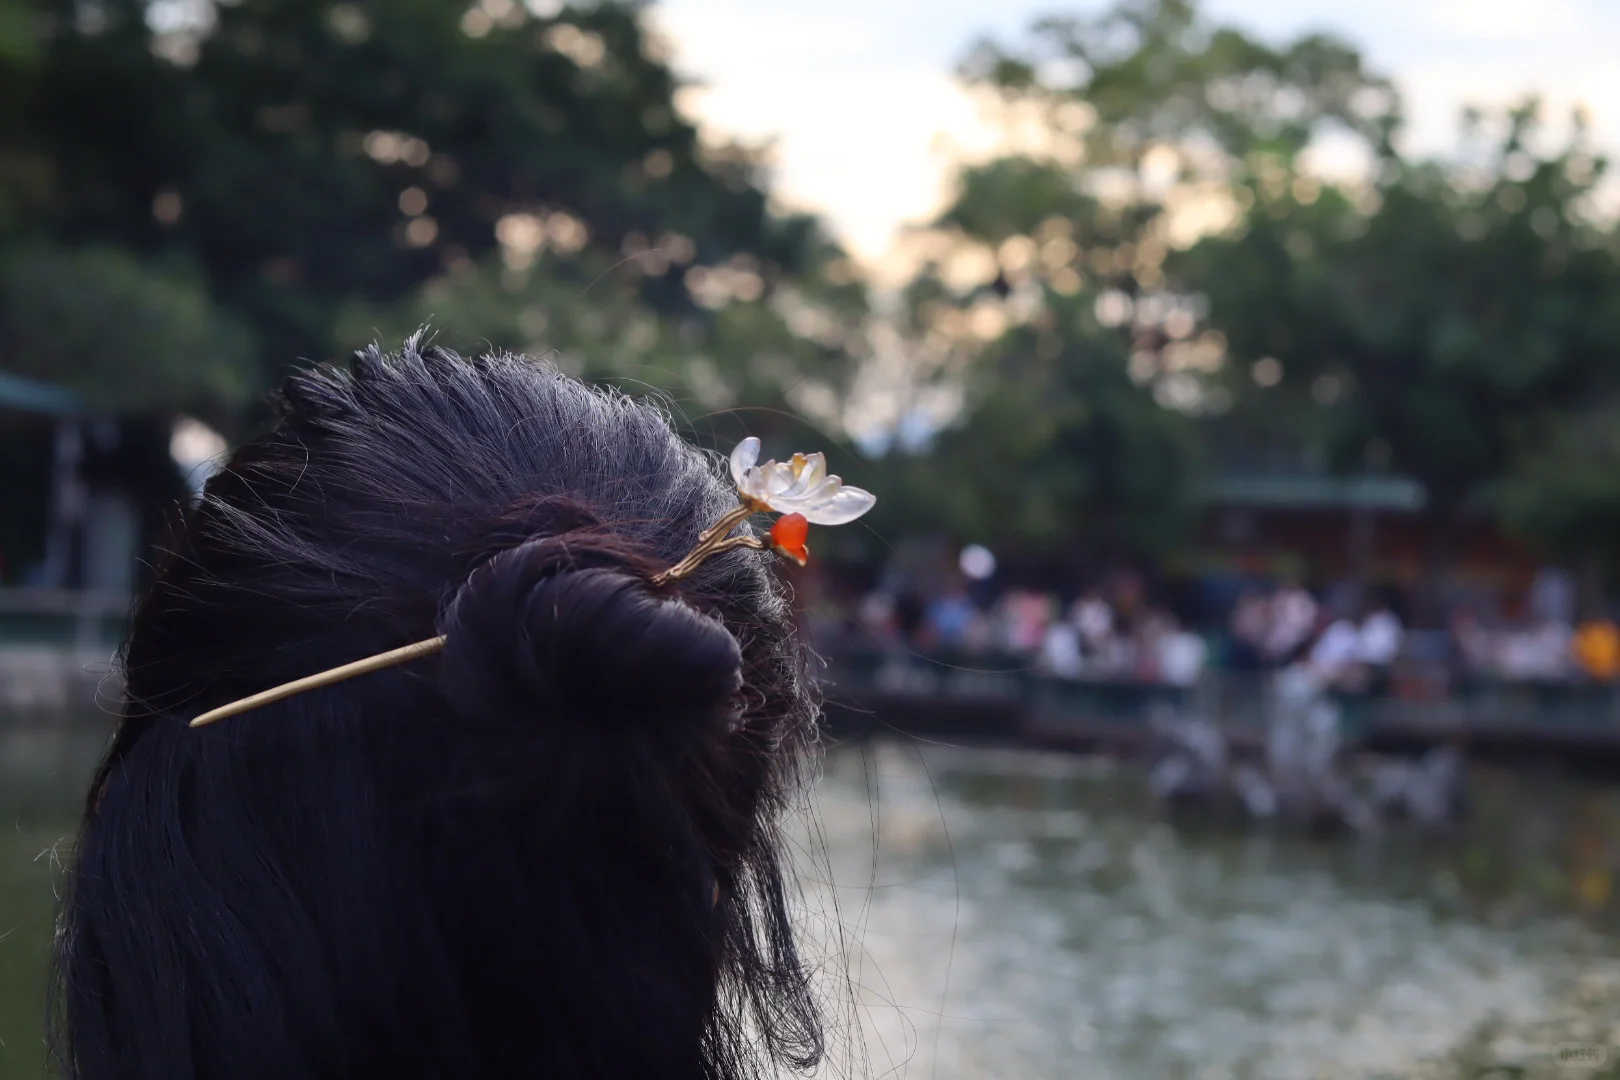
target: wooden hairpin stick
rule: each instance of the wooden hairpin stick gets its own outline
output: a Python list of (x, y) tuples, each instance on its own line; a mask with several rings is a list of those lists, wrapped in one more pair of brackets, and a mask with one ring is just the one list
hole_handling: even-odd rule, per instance
[[(761, 446), (757, 437), (745, 438), (731, 454), (730, 467), (742, 503), (701, 533), (695, 546), (683, 559), (650, 579), (652, 584), (659, 587), (687, 575), (711, 555), (742, 547), (775, 550), (803, 565), (809, 555), (805, 540), (809, 524), (837, 525), (854, 520), (871, 508), (876, 498), (862, 489), (845, 486), (838, 476), (827, 474), (825, 456), (819, 453), (794, 455), (789, 461), (757, 463)], [(443, 635), (367, 657), (261, 691), (201, 714), (188, 723), (194, 729), (300, 693), (401, 664), (443, 649), (446, 640)], [(728, 536), (729, 532), (753, 513), (769, 511), (782, 514), (770, 531), (769, 541), (750, 535)]]
[(271, 688), (237, 700), (199, 715), (188, 723), (191, 728), (200, 727), (306, 691), (319, 688), (403, 663), (442, 650), (447, 638), (441, 635), (436, 637), (370, 656)]

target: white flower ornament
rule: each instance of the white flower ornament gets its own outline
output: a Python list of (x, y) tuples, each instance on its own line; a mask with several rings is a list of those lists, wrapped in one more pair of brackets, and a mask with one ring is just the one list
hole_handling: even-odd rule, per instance
[(828, 475), (825, 455), (819, 452), (808, 454), (797, 453), (787, 462), (768, 461), (757, 465), (761, 444), (757, 437), (748, 437), (738, 444), (729, 459), (732, 476), (744, 500), (753, 504), (754, 510), (769, 510), (784, 514), (800, 514), (811, 524), (832, 526), (851, 522), (871, 509), (876, 500), (874, 495), (862, 489), (845, 485), (837, 475)]
[[(770, 548), (803, 564), (808, 560), (808, 525), (835, 525), (847, 523), (865, 514), (876, 502), (875, 496), (862, 489), (844, 485), (840, 477), (828, 474), (823, 453), (796, 454), (786, 462), (768, 461), (759, 465), (760, 440), (752, 436), (739, 443), (730, 457), (730, 467), (742, 503), (701, 534), (695, 547), (679, 562), (651, 579), (659, 586), (684, 576), (711, 555), (737, 547)], [(732, 529), (754, 513), (767, 511), (782, 514), (769, 531), (769, 543), (751, 535), (729, 536)]]

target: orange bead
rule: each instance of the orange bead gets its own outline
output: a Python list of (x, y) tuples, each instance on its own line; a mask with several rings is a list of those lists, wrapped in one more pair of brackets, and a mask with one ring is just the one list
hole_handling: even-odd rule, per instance
[(792, 513), (783, 516), (774, 523), (771, 530), (771, 538), (774, 546), (790, 551), (796, 551), (805, 547), (808, 536), (809, 523), (802, 514)]

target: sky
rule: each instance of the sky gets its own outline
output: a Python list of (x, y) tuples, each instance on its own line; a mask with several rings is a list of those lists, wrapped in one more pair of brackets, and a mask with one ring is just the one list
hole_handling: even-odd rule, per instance
[[(896, 236), (905, 224), (930, 219), (949, 196), (953, 162), (987, 154), (996, 145), (997, 131), (952, 76), (957, 61), (979, 36), (1012, 39), (1041, 14), (1098, 12), (1105, 4), (1093, 0), (660, 0), (653, 17), (674, 46), (676, 70), (700, 83), (684, 93), (683, 104), (711, 135), (771, 142), (775, 190), (785, 206), (823, 213), (839, 238), (870, 268), (894, 257)], [(1406, 101), (1409, 122), (1403, 150), (1440, 155), (1455, 146), (1458, 116), (1465, 105), (1505, 105), (1537, 91), (1550, 119), (1566, 117), (1577, 103), (1589, 108), (1598, 145), (1620, 152), (1620, 64), (1613, 55), (1620, 34), (1620, 0), (1205, 0), (1206, 16), (1279, 43), (1306, 32), (1330, 31), (1360, 47), (1371, 68), (1393, 76)]]

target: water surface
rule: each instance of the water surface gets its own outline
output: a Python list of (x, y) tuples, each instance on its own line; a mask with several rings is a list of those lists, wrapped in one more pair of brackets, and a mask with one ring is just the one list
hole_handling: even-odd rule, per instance
[[(1559, 1046), (1592, 1045), (1620, 1061), (1620, 951), (1608, 878), (1620, 852), (1620, 799), (1609, 789), (1540, 776), (1481, 773), (1473, 778), (1475, 814), (1462, 833), (1438, 838), (1400, 832), (1361, 841), (1333, 841), (1163, 820), (1146, 799), (1139, 773), (1069, 756), (872, 744), (832, 752), (809, 808), (788, 830), (805, 882), (804, 930), (835, 1025), (826, 1076), (1162, 1080), (1620, 1076), (1559, 1065)], [(58, 858), (68, 845), (77, 802), (105, 729), (96, 722), (0, 726), (0, 1080), (42, 1075), (40, 1018)]]
[[(1076, 758), (882, 745), (832, 756), (816, 799), (839, 922), (846, 950), (872, 1073), (957, 1080), (986, 1077), (1252, 1078), (1570, 1076), (1556, 1056), (1561, 1045), (1600, 1044), (1613, 1062), (1620, 1033), (1620, 956), (1606, 916), (1612, 794), (1538, 777), (1477, 777), (1475, 817), (1463, 835), (1424, 838), (1404, 832), (1351, 843), (1165, 822), (1146, 802), (1141, 775)], [(831, 905), (822, 898), (812, 923), (828, 924)]]

